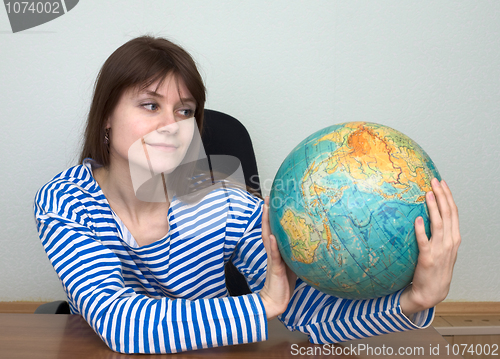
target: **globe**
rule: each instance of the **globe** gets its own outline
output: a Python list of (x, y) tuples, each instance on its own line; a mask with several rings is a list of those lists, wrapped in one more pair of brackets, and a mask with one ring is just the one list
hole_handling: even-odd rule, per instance
[(348, 122), (325, 128), (310, 135), (295, 147), (282, 163), (274, 179), (270, 195), (270, 210), (269, 214), (271, 230), (276, 237), (281, 255), (288, 266), (304, 281), (313, 287), (327, 294), (346, 299), (365, 299), (381, 297), (396, 292), (411, 283), (418, 258), (418, 248), (414, 227), (415, 218), (422, 215), (427, 235), (430, 239), (430, 223), (424, 194), (431, 189), (430, 180), (435, 177), (441, 179), (433, 162), (420, 146), (407, 136), (387, 126), (366, 122)]

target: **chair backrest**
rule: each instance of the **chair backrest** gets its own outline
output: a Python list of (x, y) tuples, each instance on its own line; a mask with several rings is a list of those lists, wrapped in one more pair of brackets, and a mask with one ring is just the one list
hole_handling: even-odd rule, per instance
[[(220, 112), (206, 109), (204, 112), (204, 120), (203, 131), (201, 135), (207, 156), (214, 155), (230, 155), (239, 159), (242, 167), (246, 185), (254, 191), (261, 195), (260, 183), (255, 155), (251, 139), (249, 134), (245, 127), (235, 118)], [(234, 296), (242, 295), (251, 293), (247, 283), (244, 277), (236, 268), (230, 260), (225, 266), (226, 286), (230, 294)]]
[(204, 120), (203, 131), (201, 135), (207, 156), (214, 155), (230, 155), (239, 159), (241, 163), (244, 175), (246, 185), (261, 195), (260, 184), (255, 155), (251, 139), (249, 134), (243, 124), (233, 117), (217, 111), (211, 110), (204, 110)]

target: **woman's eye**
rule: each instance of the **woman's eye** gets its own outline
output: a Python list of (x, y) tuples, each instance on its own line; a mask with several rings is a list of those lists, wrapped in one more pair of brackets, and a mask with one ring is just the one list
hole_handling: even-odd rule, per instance
[(178, 111), (184, 118), (189, 118), (193, 117), (194, 111), (195, 110), (189, 109), (182, 109)]
[(142, 104), (141, 106), (148, 110), (152, 111), (156, 111), (158, 109), (158, 105), (154, 103), (144, 103), (146, 104)]

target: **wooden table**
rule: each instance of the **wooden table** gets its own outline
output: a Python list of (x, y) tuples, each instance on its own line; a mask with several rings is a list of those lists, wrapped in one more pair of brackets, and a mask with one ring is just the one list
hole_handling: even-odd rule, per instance
[[(63, 359), (96, 358), (104, 359), (139, 358), (173, 358), (179, 359), (186, 358), (256, 358), (260, 359), (271, 358), (298, 358), (300, 354), (315, 353), (314, 358), (394, 358), (399, 350), (416, 352), (417, 348), (423, 348), (423, 355), (404, 355), (413, 358), (461, 358), (461, 356), (446, 355), (446, 340), (432, 327), (422, 330), (392, 334), (347, 342), (338, 345), (326, 347), (309, 343), (306, 335), (298, 332), (290, 332), (278, 321), (274, 320), (269, 323), (269, 340), (264, 342), (206, 349), (175, 354), (153, 355), (143, 356), (122, 354), (111, 351), (84, 320), (81, 316), (73, 315), (25, 314), (0, 314), (0, 358), (12, 359), (19, 358), (59, 358)], [(359, 345), (364, 345), (365, 350), (354, 355), (346, 355), (334, 356), (335, 350), (347, 352), (351, 348), (360, 348)], [(430, 355), (430, 348), (439, 348), (439, 355)], [(393, 351), (393, 355), (383, 355), (383, 350), (388, 354), (390, 346)], [(368, 353), (369, 347), (373, 351)]]

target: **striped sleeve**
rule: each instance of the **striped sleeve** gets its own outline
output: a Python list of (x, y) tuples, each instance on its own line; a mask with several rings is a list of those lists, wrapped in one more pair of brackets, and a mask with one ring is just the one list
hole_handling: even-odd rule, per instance
[(228, 231), (226, 239), (237, 236), (238, 240), (233, 257), (233, 263), (238, 270), (244, 275), (252, 292), (258, 292), (263, 288), (265, 280), (267, 267), (267, 255), (263, 244), (262, 237), (261, 223), (262, 219), (262, 200), (256, 198), (252, 198), (254, 202), (252, 202), (253, 206), (251, 215), (245, 228), (243, 233), (232, 233)]
[(190, 300), (165, 298), (155, 299), (135, 292), (132, 288), (125, 286), (122, 264), (116, 254), (97, 240), (94, 232), (85, 225), (84, 215), (78, 210), (79, 201), (70, 197), (62, 199), (46, 190), (38, 193), (35, 203), (35, 218), (40, 238), (47, 255), (60, 279), (72, 308), (82, 315), (93, 329), (112, 350), (123, 353), (170, 353), (235, 344), (262, 341), (267, 339), (267, 322), (262, 302), (258, 294), (253, 294), (244, 296)]
[(318, 344), (334, 343), (384, 334), (428, 327), (432, 322), (434, 315), (434, 307), (415, 314), (412, 321), (403, 314), (399, 302), (400, 296), (404, 289), (384, 297), (368, 300), (353, 300), (343, 299), (327, 295), (311, 287), (298, 278), (295, 291), (287, 309), (279, 318), (289, 330), (297, 330), (310, 336), (310, 342)]

